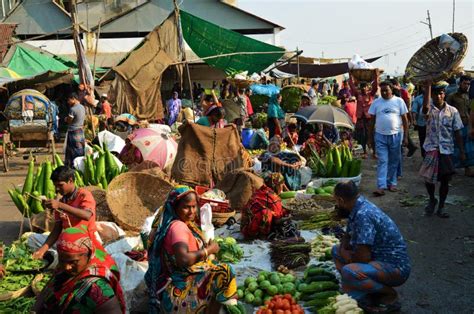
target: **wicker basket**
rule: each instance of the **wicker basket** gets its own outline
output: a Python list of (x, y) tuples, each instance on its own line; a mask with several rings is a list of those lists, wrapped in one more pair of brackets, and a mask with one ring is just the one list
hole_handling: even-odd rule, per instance
[(141, 227), (145, 221), (146, 218), (153, 214), (155, 210), (161, 206), (165, 201), (168, 194), (173, 187), (171, 183), (157, 176), (145, 173), (135, 172), (131, 172), (122, 174), (112, 180), (107, 190), (106, 198), (112, 215), (117, 223), (124, 229), (134, 231), (140, 231)]
[(215, 227), (219, 227), (223, 225), (232, 217), (234, 217), (236, 212), (235, 211), (232, 211), (228, 212), (224, 212), (226, 213), (218, 212), (213, 212), (212, 215), (212, 222)]
[(86, 186), (85, 189), (91, 192), (96, 202), (96, 221), (109, 221), (114, 222), (114, 218), (111, 213), (106, 198), (106, 191), (96, 186)]
[(430, 80), (435, 82), (450, 77), (458, 68), (466, 54), (468, 46), (468, 41), (466, 36), (461, 33), (450, 33), (449, 35), (459, 42), (461, 46), (457, 52), (453, 53), (448, 49), (439, 48), (439, 43), (441, 36), (433, 39), (428, 42), (414, 54), (407, 64), (405, 76), (413, 83), (419, 83)]
[(31, 289), (35, 296), (38, 296), (40, 294), (42, 290), (39, 290), (39, 288), (37, 286), (38, 283), (43, 279), (45, 275), (44, 273), (39, 273), (41, 274), (36, 275), (31, 284)]
[(26, 294), (30, 291), (31, 286), (27, 286), (18, 290), (4, 293), (2, 294), (0, 294), (0, 301), (6, 301), (12, 299), (18, 298), (25, 295)]
[(246, 88), (250, 86), (252, 84), (257, 82), (251, 80), (247, 80), (239, 79), (230, 78), (226, 80), (228, 80), (230, 84), (235, 86), (238, 88)]
[[(352, 69), (351, 71), (350, 69), (350, 74), (359, 82), (371, 82), (375, 80), (376, 76), (376, 69)], [(383, 70), (379, 69), (379, 74), (383, 73)]]

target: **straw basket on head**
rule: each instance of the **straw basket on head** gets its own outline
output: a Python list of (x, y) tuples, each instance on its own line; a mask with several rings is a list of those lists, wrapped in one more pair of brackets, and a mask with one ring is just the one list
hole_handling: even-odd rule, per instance
[(458, 68), (466, 54), (468, 46), (468, 41), (466, 36), (461, 33), (450, 33), (448, 35), (455, 39), (460, 45), (459, 49), (454, 53), (448, 48), (443, 48), (439, 46), (441, 36), (435, 38), (426, 43), (423, 47), (418, 50), (408, 62), (405, 73), (407, 79), (414, 83), (419, 83), (430, 80), (435, 81), (444, 80), (453, 74)]
[(147, 217), (151, 216), (157, 208), (163, 205), (169, 192), (174, 187), (168, 181), (157, 176), (145, 173), (137, 172), (128, 172), (120, 175), (112, 180), (107, 190), (106, 198), (112, 215), (117, 223), (123, 228), (127, 230), (139, 232)]
[(251, 84), (255, 83), (254, 81), (250, 80), (242, 79), (238, 79), (231, 78), (227, 79), (230, 83), (238, 88), (246, 88), (250, 86)]
[[(371, 82), (375, 80), (376, 76), (376, 69), (352, 69), (351, 71), (350, 69), (350, 74), (359, 82)], [(379, 74), (383, 73), (383, 69), (379, 69)]]

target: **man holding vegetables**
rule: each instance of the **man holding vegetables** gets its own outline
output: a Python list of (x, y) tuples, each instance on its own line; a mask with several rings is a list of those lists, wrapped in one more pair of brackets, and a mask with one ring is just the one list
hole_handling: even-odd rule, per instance
[(379, 208), (359, 194), (358, 187), (351, 181), (338, 183), (335, 187), (334, 192), (337, 213), (340, 218), (348, 218), (347, 231), (342, 237), (339, 245), (333, 247), (332, 254), (336, 267), (341, 274), (342, 290), (358, 301), (360, 307), (371, 313), (386, 313), (399, 310), (401, 306), (397, 299), (397, 293), (394, 288), (403, 284), (409, 277), (411, 268), (406, 245), (404, 239), (395, 223)]
[(47, 208), (54, 211), (55, 224), (53, 229), (46, 241), (33, 255), (34, 258), (41, 259), (43, 256), (56, 242), (63, 229), (80, 225), (87, 225), (91, 239), (95, 240), (95, 245), (101, 247), (100, 243), (96, 236), (95, 214), (96, 208), (96, 204), (91, 192), (83, 188), (76, 188), (74, 181), (75, 171), (67, 166), (59, 166), (52, 172), (51, 177), (56, 189), (56, 192), (62, 195), (61, 200), (51, 199), (43, 201), (43, 205)]

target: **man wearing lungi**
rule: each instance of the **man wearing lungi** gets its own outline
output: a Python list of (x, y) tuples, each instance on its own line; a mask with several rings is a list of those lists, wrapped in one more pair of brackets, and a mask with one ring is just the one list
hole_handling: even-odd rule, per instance
[(68, 125), (66, 153), (65, 156), (65, 165), (66, 165), (72, 168), (74, 159), (81, 156), (84, 156), (85, 141), (84, 132), (85, 108), (79, 101), (79, 96), (75, 93), (73, 93), (68, 96), (67, 102), (70, 107), (69, 113), (65, 120)]
[[(460, 151), (460, 161), (466, 160), (461, 132), (463, 125), (460, 114), (456, 108), (450, 105), (445, 102), (445, 90), (448, 84), (442, 81), (431, 86), (431, 82), (427, 82), (425, 85), (422, 113), (425, 117), (426, 123), (426, 138), (423, 146), (426, 152), (419, 174), (425, 181), (425, 185), (430, 198), (425, 209), (425, 214), (429, 216), (435, 213), (436, 207), (438, 205), (436, 213), (438, 217), (445, 218), (449, 218), (449, 214), (444, 211), (444, 206), (449, 190), (449, 182), (455, 171), (454, 165), (452, 157), (454, 152), (454, 138)], [(435, 185), (437, 181), (440, 182), (439, 195), (439, 206), (438, 201), (435, 197)]]

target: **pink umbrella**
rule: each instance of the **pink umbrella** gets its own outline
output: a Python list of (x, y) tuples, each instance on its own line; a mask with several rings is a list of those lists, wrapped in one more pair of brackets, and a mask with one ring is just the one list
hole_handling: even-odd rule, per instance
[(170, 137), (168, 133), (164, 133), (158, 129), (146, 128), (141, 128), (133, 131), (131, 138), (133, 136), (132, 142), (141, 152), (144, 160), (148, 160), (156, 162), (162, 169), (166, 167), (168, 163), (173, 162), (176, 156), (178, 145), (174, 139)]

